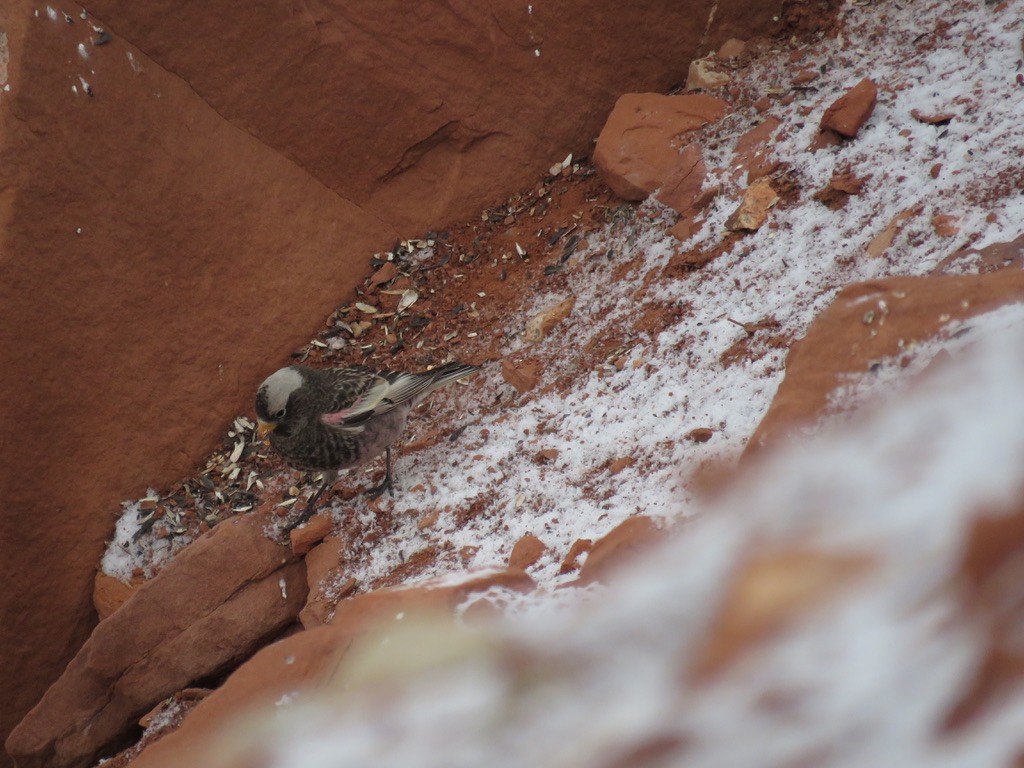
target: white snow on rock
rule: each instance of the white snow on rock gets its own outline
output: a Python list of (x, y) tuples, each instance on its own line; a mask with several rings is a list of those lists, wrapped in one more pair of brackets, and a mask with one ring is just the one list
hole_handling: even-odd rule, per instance
[[(174, 538), (148, 535), (153, 514), (142, 509), (138, 501), (123, 503), (124, 510), (116, 525), (113, 539), (108, 545), (101, 563), (102, 572), (127, 583), (140, 572), (149, 578), (176, 552), (185, 546), (186, 542)], [(156, 490), (149, 489), (148, 498), (157, 499)]]
[[(680, 247), (716, 250), (727, 236), (723, 225), (742, 193), (729, 175), (733, 145), (761, 116), (752, 109), (731, 115), (707, 130), (718, 146), (706, 152), (713, 182), (724, 187), (690, 241), (682, 245), (666, 234), (670, 214), (651, 201), (636, 216), (592, 235), (571, 268), (569, 287), (578, 298), (572, 313), (538, 346), (556, 345), (560, 353), (543, 371), (538, 391), (557, 379), (573, 382), (569, 392), (531, 395), (494, 411), (490, 404), (509, 389), (494, 366), (477, 376), (470, 387), (450, 387), (426, 405), (450, 414), (452, 426), (467, 425), (458, 440), (397, 456), (398, 490), (391, 510), (402, 523), (395, 533), (367, 545), (362, 560), (347, 563), (345, 577), (370, 585), (420, 550), (435, 548), (452, 554), (420, 576), (428, 579), (463, 570), (502, 567), (514, 543), (527, 532), (540, 537), (548, 551), (529, 573), (547, 590), (575, 577), (557, 574), (560, 562), (575, 539), (600, 537), (629, 516), (639, 513), (674, 520), (694, 514), (686, 475), (704, 462), (736, 458), (766, 411), (784, 373), (785, 348), (766, 345), (760, 333), (750, 341), (750, 361), (722, 362), (726, 351), (747, 336), (740, 324), (770, 319), (778, 324), (772, 335), (797, 339), (843, 284), (885, 276), (923, 274), (956, 248), (1010, 240), (1024, 233), (1024, 170), (1019, 129), (1024, 122), (1024, 90), (1016, 82), (1024, 15), (1022, 0), (999, 4), (944, 2), (847, 5), (841, 11), (840, 36), (811, 44), (801, 65), (825, 71), (790, 105), (775, 100), (769, 112), (783, 121), (773, 146), (798, 189), (798, 201), (781, 201), (760, 231), (742, 237), (706, 265), (685, 276), (658, 276)], [(856, 139), (816, 152), (807, 151), (824, 110), (850, 86), (867, 75), (880, 85), (878, 105)], [(784, 51), (764, 53), (743, 75), (746, 89), (787, 88), (797, 68)], [(628, 339), (624, 366), (592, 371), (577, 367), (574, 351), (612, 333)], [(843, 210), (833, 211), (811, 198), (839, 168), (869, 179)], [(634, 319), (655, 306), (676, 308), (673, 321), (654, 336), (630, 331)], [(866, 245), (898, 215), (914, 209), (881, 257), (867, 257)], [(522, 329), (531, 315), (558, 296), (539, 296), (534, 303), (509, 312), (509, 331)], [(365, 529), (372, 529), (375, 513), (361, 502), (335, 505), (336, 516), (354, 514)], [(930, 222), (936, 212), (957, 216), (958, 235), (939, 238)], [(925, 112), (947, 110), (956, 115), (947, 126), (923, 125), (910, 114), (915, 108)], [(682, 437), (697, 426), (715, 430), (710, 442), (697, 444)], [(607, 463), (625, 457), (635, 461), (613, 477)], [(557, 449), (557, 458), (540, 465), (533, 458), (542, 449)], [(513, 337), (501, 352), (506, 355), (526, 349), (525, 342)], [(419, 527), (423, 513), (441, 510), (434, 525)], [(464, 514), (475, 506), (485, 507), (486, 514)]]
[[(508, 623), (481, 631), (457, 630), (439, 642), (428, 626), (381, 638), (373, 654), (378, 668), (388, 669), (385, 649), (394, 646), (396, 674), (362, 687), (358, 682), (366, 658), (348, 658), (327, 687), (249, 735), (274, 768), (343, 768), (347, 766), (562, 766), (654, 764), (719, 767), (813, 763), (822, 766), (904, 765), (919, 766), (1007, 765), (1017, 753), (1024, 720), (1024, 689), (1011, 687), (978, 717), (949, 735), (942, 726), (987, 650), (985, 624), (967, 621), (954, 577), (966, 543), (969, 522), (982, 510), (996, 515), (1014, 507), (1024, 487), (1024, 304), (980, 316), (971, 326), (972, 348), (904, 396), (865, 415), (858, 427), (833, 430), (775, 456), (720, 502), (700, 508), (693, 522), (591, 600), (544, 610), (543, 597)], [(755, 548), (759, 551), (814, 551), (830, 557), (868, 557), (871, 566), (750, 648), (719, 674), (694, 682), (692, 672), (735, 569)], [(664, 763), (628, 758), (650, 744), (662, 745)], [(1006, 601), (1024, 598), (1020, 581), (1003, 581)]]
[[(738, 325), (772, 317), (779, 325), (772, 333), (797, 339), (844, 284), (887, 276), (926, 274), (940, 258), (961, 247), (1011, 240), (1024, 232), (1024, 178), (1019, 130), (1024, 121), (1024, 91), (1015, 81), (1024, 24), (1024, 2), (993, 6), (975, 3), (886, 4), (843, 8), (840, 38), (814, 44), (802, 65), (827, 66), (810, 90), (788, 107), (777, 101), (769, 112), (783, 121), (774, 150), (800, 186), (800, 201), (775, 207), (766, 226), (744, 238), (702, 268), (680, 279), (644, 279), (657, 274), (681, 245), (665, 233), (667, 222), (657, 204), (648, 203), (641, 215), (593, 237), (569, 283), (578, 300), (572, 314), (551, 332), (562, 353), (542, 374), (541, 384), (566, 376), (577, 383), (569, 393), (538, 396), (523, 406), (473, 420), (504, 384), (495, 369), (478, 376), (472, 394), (460, 389), (437, 396), (455, 401), (454, 423), (471, 423), (454, 446), (444, 444), (397, 460), (402, 487), (395, 509), (408, 509), (409, 522), (389, 542), (376, 542), (367, 562), (349, 575), (371, 582), (423, 547), (449, 541), (455, 550), (478, 546), (470, 567), (500, 566), (518, 537), (533, 532), (549, 550), (531, 573), (543, 587), (573, 579), (556, 571), (574, 539), (599, 537), (634, 513), (674, 518), (691, 514), (685, 474), (706, 460), (737, 457), (764, 414), (784, 374), (785, 349), (761, 348), (756, 336), (754, 361), (725, 365), (721, 356), (747, 333)], [(835, 148), (807, 151), (825, 108), (865, 75), (880, 84), (879, 104), (857, 138)], [(595, 339), (628, 329), (633, 320), (656, 302), (679, 307), (678, 320), (653, 337), (633, 337), (623, 370), (580, 371), (573, 352)], [(725, 118), (715, 129), (724, 168), (707, 181), (725, 187), (687, 248), (714, 249), (727, 234), (723, 226), (741, 194), (727, 175), (731, 148), (758, 116), (752, 110), (747, 120)], [(848, 167), (869, 182), (836, 212), (811, 199), (837, 169)], [(743, 79), (765, 90), (789, 83), (796, 69), (784, 53), (762, 56)], [(866, 256), (867, 244), (899, 214), (917, 206), (887, 250), (877, 259)], [(944, 104), (957, 115), (947, 126), (924, 125), (911, 116), (911, 109), (933, 110)], [(938, 237), (930, 221), (936, 212), (956, 215), (960, 230), (956, 237)], [(513, 329), (562, 296), (542, 295), (509, 321)], [(459, 512), (483, 498), (490, 512), (458, 525)], [(417, 510), (445, 509), (435, 527), (418, 529)], [(613, 477), (598, 468), (625, 455), (637, 462)], [(716, 431), (709, 443), (696, 444), (681, 437), (697, 426)], [(539, 449), (557, 449), (557, 460), (540, 467), (532, 459)], [(635, 269), (616, 279), (615, 266), (637, 257)], [(507, 355), (527, 347), (516, 338), (502, 351)], [(944, 169), (933, 180), (930, 168), (940, 161)], [(941, 21), (951, 24), (941, 35), (933, 31)], [(917, 49), (924, 34), (931, 50)]]
[[(471, 569), (501, 567), (522, 534), (535, 533), (549, 550), (530, 572), (541, 588), (534, 594), (494, 593), (513, 618), (486, 630), (458, 630), (442, 645), (413, 641), (381, 643), (422, 657), (420, 674), (403, 672), (371, 688), (347, 687), (343, 669), (333, 689), (306, 692), (246, 733), (275, 768), (632, 765), (646, 753), (653, 764), (722, 768), (757, 766), (1005, 766), (1018, 757), (1024, 725), (1024, 692), (1013, 686), (958, 731), (944, 734), (942, 726), (985, 656), (986, 628), (966, 621), (954, 580), (973, 518), (1018, 507), (1024, 482), (1024, 306), (1010, 306), (948, 329), (936, 343), (918, 348), (911, 374), (949, 342), (961, 346), (958, 356), (900, 395), (900, 365), (884, 366), (885, 399), (851, 379), (849, 397), (869, 401), (855, 423), (835, 420), (805, 442), (776, 452), (715, 503), (691, 497), (684, 473), (708, 459), (737, 457), (761, 419), (783, 375), (784, 351), (753, 341), (753, 361), (727, 364), (722, 357), (746, 332), (736, 324), (773, 318), (781, 335), (797, 339), (845, 283), (893, 275), (922, 275), (955, 249), (1012, 240), (1024, 233), (1024, 166), (1021, 161), (1024, 90), (1016, 81), (1024, 22), (1024, 0), (996, 4), (948, 0), (844, 5), (840, 37), (811, 44), (803, 64), (825, 70), (795, 102), (770, 109), (783, 123), (774, 147), (798, 187), (798, 200), (779, 203), (765, 224), (689, 275), (651, 281), (681, 245), (665, 234), (668, 217), (656, 204), (592, 237), (569, 281), (577, 306), (547, 341), (562, 351), (542, 374), (541, 385), (569, 377), (570, 392), (532, 395), (495, 413), (486, 408), (506, 385), (494, 369), (434, 397), (455, 424), (468, 424), (458, 440), (399, 456), (395, 516), (408, 519), (393, 536), (376, 542), (344, 575), (369, 584), (427, 546), (474, 547)], [(794, 550), (865, 559), (869, 566), (703, 681), (691, 676), (737, 568), (752, 552)], [(573, 577), (556, 571), (573, 540), (598, 537), (637, 512), (688, 523), (608, 588), (554, 589)], [(878, 106), (856, 139), (815, 153), (807, 151), (825, 108), (865, 75), (880, 85)], [(711, 180), (724, 188), (686, 248), (716, 249), (740, 193), (726, 171), (733, 145), (758, 116), (752, 112), (720, 123)], [(677, 306), (676, 320), (655, 335), (632, 334), (622, 370), (579, 371), (572, 354), (602, 334), (622, 329), (652, 304)], [(764, 54), (744, 76), (748, 88), (787, 87), (795, 68), (785, 52)], [(869, 180), (842, 210), (832, 211), (810, 197), (845, 167)], [(867, 244), (899, 215), (914, 210), (880, 257), (867, 257)], [(424, 576), (448, 584), (466, 566), (443, 560)], [(940, 238), (931, 223), (935, 213), (957, 217), (958, 234)], [(924, 125), (910, 110), (955, 113), (946, 126)], [(543, 296), (508, 319), (513, 330), (554, 297)], [(612, 478), (601, 467), (625, 455), (637, 461)], [(708, 444), (681, 439), (694, 426), (715, 430)], [(489, 510), (460, 524), (460, 513), (480, 502)], [(442, 510), (435, 525), (419, 529), (421, 512)], [(559, 451), (548, 465), (532, 461), (539, 449)], [(1007, 597), (1022, 604), (1017, 580), (1006, 579)], [(360, 523), (372, 527), (374, 512), (357, 504)], [(108, 567), (131, 571), (130, 557)], [(525, 348), (513, 337), (504, 354)]]

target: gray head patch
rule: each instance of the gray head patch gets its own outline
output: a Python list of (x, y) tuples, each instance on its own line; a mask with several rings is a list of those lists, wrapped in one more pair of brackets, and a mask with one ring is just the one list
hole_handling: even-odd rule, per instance
[(257, 415), (262, 418), (273, 418), (280, 410), (285, 409), (292, 393), (303, 385), (304, 379), (300, 371), (293, 367), (286, 367), (275, 372), (264, 381), (258, 390), (256, 404)]

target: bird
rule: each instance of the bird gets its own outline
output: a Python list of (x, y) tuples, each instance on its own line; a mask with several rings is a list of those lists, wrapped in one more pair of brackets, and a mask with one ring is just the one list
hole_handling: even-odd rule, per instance
[(321, 495), (336, 481), (339, 470), (365, 463), (382, 453), (387, 457), (384, 482), (365, 492), (373, 499), (387, 491), (393, 496), (392, 445), (403, 433), (411, 409), (438, 388), (480, 370), (480, 366), (451, 362), (422, 373), (393, 372), (375, 372), (363, 366), (320, 368), (298, 365), (281, 368), (266, 378), (257, 391), (255, 401), (258, 435), (262, 438), (269, 436), (271, 446), (289, 466), (299, 470), (323, 472), (322, 484), (309, 500), (299, 519), (290, 525), (289, 529), (299, 526), (311, 517)]

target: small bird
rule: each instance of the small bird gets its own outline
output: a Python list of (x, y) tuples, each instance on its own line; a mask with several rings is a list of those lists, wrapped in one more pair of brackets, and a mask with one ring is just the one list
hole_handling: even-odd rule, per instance
[(255, 402), (259, 437), (269, 436), (271, 445), (291, 467), (323, 472), (323, 483), (310, 499), (299, 520), (289, 527), (296, 527), (313, 515), (315, 501), (337, 480), (338, 470), (365, 463), (383, 452), (387, 455), (384, 482), (366, 492), (374, 499), (387, 490), (393, 495), (391, 447), (403, 431), (411, 409), (433, 391), (448, 383), (480, 370), (479, 366), (452, 362), (423, 373), (376, 373), (362, 366), (319, 369), (296, 365), (283, 368), (270, 375), (258, 389)]

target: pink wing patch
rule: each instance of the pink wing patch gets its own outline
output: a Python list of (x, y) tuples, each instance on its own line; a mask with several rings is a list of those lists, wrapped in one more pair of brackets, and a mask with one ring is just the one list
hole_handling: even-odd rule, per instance
[(390, 384), (384, 378), (379, 378), (375, 384), (361, 395), (347, 408), (335, 412), (322, 414), (320, 418), (325, 425), (336, 427), (344, 427), (348, 421), (371, 411), (378, 405), (390, 388)]

